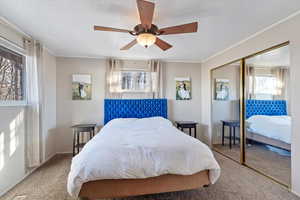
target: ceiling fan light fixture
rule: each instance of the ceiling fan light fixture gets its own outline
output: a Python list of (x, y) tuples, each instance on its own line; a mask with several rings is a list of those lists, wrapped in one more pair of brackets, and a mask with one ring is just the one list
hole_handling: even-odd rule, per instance
[(148, 47), (152, 45), (156, 42), (156, 36), (150, 33), (142, 33), (138, 35), (137, 38), (137, 42), (141, 45), (147, 48)]
[(154, 44), (164, 51), (168, 50), (168, 49), (172, 48), (172, 45), (159, 38), (160, 35), (170, 35), (177, 34), (192, 33), (197, 32), (198, 28), (198, 22), (189, 23), (175, 26), (171, 26), (160, 29), (153, 23), (153, 19), (155, 6), (155, 3), (149, 0), (136, 0), (138, 11), (140, 18), (140, 23), (135, 26), (132, 30), (116, 28), (101, 26), (94, 26), (94, 31), (107, 31), (124, 33), (128, 33), (136, 38), (134, 40), (124, 46), (119, 50), (128, 50), (138, 43), (142, 46), (146, 48)]

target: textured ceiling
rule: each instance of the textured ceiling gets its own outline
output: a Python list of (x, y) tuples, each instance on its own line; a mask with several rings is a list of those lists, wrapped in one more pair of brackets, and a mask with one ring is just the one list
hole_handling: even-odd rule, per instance
[(292, 14), (300, 9), (300, 0), (294, 0), (216, 0), (156, 0), (154, 23), (160, 27), (176, 25), (195, 21), (199, 22), (199, 33), (163, 36), (161, 38), (172, 44), (174, 48), (164, 52), (154, 45), (147, 49), (137, 45), (128, 51), (119, 51), (121, 47), (133, 40), (133, 36), (123, 33), (96, 32), (92, 30), (93, 25), (109, 26), (119, 28), (132, 29), (139, 21), (135, 0), (21, 0), (0, 0), (0, 15), (19, 27), (25, 32), (42, 41), (55, 55), (77, 57), (114, 57), (136, 59), (154, 59), (177, 60), (192, 62), (198, 62), (236, 43)]

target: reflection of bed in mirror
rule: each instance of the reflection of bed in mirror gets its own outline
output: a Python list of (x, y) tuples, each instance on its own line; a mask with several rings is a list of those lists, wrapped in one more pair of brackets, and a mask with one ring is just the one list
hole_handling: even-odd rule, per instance
[(246, 106), (247, 140), (261, 143), (269, 145), (290, 151), (291, 149), (291, 117), (287, 115), (287, 106), (285, 100), (247, 100)]

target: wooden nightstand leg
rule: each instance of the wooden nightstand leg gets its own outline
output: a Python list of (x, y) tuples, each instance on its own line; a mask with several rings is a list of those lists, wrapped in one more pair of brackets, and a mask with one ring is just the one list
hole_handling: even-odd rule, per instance
[(235, 127), (233, 127), (233, 138), (234, 138), (233, 143), (235, 146), (236, 142), (236, 138)]
[(222, 123), (222, 144), (224, 147), (224, 123)]
[(76, 140), (76, 135), (74, 129), (73, 130), (73, 158), (75, 156), (75, 152)]
[(192, 136), (191, 129), (190, 127), (189, 130), (189, 135)]
[(230, 150), (232, 147), (232, 129), (230, 125), (229, 127), (229, 142)]
[(80, 142), (80, 132), (77, 132), (76, 130), (77, 138), (77, 153), (79, 153), (80, 149), (80, 144), (79, 146)]
[(197, 138), (196, 125), (194, 128), (194, 132), (195, 138)]

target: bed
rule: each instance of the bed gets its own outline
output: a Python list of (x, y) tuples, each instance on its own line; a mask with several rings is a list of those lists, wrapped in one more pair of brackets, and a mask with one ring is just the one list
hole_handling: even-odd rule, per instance
[(287, 115), (287, 110), (286, 101), (282, 100), (246, 100), (246, 107), (247, 139), (276, 147), (286, 150), (291, 151), (291, 117)]
[(185, 190), (194, 189), (215, 183), (220, 175), (220, 168), (208, 146), (196, 139), (184, 134), (173, 126), (173, 125), (167, 118), (167, 99), (125, 100), (115, 100), (105, 99), (105, 125), (97, 135), (87, 143), (80, 153), (73, 158), (70, 172), (68, 178), (68, 191), (70, 195), (84, 199), (112, 198)]

